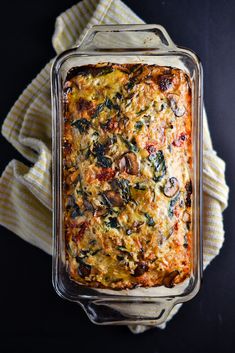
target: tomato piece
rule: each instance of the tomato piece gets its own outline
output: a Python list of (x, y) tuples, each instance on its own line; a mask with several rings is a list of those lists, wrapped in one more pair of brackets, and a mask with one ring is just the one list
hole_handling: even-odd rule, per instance
[(107, 181), (113, 178), (114, 177), (116, 172), (111, 168), (102, 168), (101, 172), (98, 174), (96, 176), (99, 181)]

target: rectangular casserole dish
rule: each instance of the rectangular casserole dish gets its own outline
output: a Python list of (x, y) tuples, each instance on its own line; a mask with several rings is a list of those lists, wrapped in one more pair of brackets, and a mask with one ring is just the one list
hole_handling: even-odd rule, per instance
[[(117, 25), (115, 26), (95, 26), (89, 30), (79, 47), (67, 51), (58, 56), (52, 67), (52, 94), (53, 116), (53, 213), (54, 220), (53, 271), (53, 282), (56, 292), (64, 298), (79, 303), (83, 307), (91, 320), (96, 323), (107, 324), (134, 324), (155, 325), (164, 322), (172, 309), (175, 305), (191, 299), (199, 290), (202, 272), (201, 212), (202, 206), (202, 158), (201, 154), (202, 148), (202, 68), (196, 55), (191, 51), (177, 47), (171, 40), (166, 32), (160, 25)], [(71, 280), (68, 270), (65, 236), (64, 221), (63, 181), (63, 149), (64, 127), (64, 83), (69, 72), (76, 67), (81, 67), (87, 65), (94, 65), (106, 62), (120, 64), (135, 64), (164, 66), (182, 70), (191, 80), (191, 106), (192, 122), (191, 131), (192, 153), (192, 171), (191, 175), (192, 185), (192, 217), (191, 221), (192, 241), (190, 274), (185, 280), (173, 286), (143, 287), (139, 288), (116, 290), (108, 288), (97, 288)]]

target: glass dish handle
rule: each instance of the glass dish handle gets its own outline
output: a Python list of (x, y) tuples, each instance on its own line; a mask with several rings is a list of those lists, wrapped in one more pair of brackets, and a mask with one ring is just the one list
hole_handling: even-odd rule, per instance
[(100, 26), (94, 26), (89, 29), (78, 46), (78, 51), (89, 53), (90, 52), (100, 52), (115, 51), (115, 49), (118, 51), (147, 51), (152, 50), (163, 51), (167, 51), (176, 49), (176, 45), (173, 42), (164, 28), (159, 25), (142, 25), (141, 28), (137, 25), (102, 25)]
[(151, 299), (147, 302), (140, 299), (133, 301), (133, 298), (129, 301), (125, 299), (117, 299), (110, 298), (110, 300), (106, 299), (87, 299), (83, 298), (76, 303), (81, 305), (91, 321), (96, 324), (105, 325), (109, 324), (128, 325), (138, 325), (138, 324), (150, 326), (154, 326), (162, 324), (165, 322), (169, 314), (175, 305), (177, 301), (171, 298), (157, 299)]

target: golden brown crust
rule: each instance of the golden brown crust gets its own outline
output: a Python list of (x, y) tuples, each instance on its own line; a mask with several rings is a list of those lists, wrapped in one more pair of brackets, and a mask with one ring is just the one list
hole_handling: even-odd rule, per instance
[(191, 274), (191, 196), (192, 192), (191, 177), (191, 97), (190, 80), (182, 70), (168, 67), (140, 64), (119, 64), (101, 63), (72, 69), (68, 74), (64, 87), (64, 136), (63, 141), (64, 225), (66, 244), (67, 266), (71, 279), (92, 287), (119, 289), (133, 288), (137, 286), (149, 287), (163, 285), (170, 287), (181, 282)]

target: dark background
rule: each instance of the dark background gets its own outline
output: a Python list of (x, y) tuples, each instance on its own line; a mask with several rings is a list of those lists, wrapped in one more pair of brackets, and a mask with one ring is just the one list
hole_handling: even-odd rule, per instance
[[(177, 44), (191, 48), (200, 56), (204, 69), (204, 84), (205, 100), (214, 147), (227, 164), (226, 178), (230, 188), (230, 204), (224, 215), (226, 235), (226, 239), (221, 253), (206, 270), (202, 289), (195, 299), (185, 304), (178, 314), (167, 326), (166, 330), (153, 329), (143, 334), (135, 336), (125, 327), (102, 327), (91, 324), (85, 314), (79, 306), (62, 300), (54, 292), (51, 282), (51, 258), (38, 249), (26, 243), (10, 232), (1, 227), (0, 246), (1, 251), (0, 262), (1, 283), (0, 298), (0, 352), (76, 352), (85, 353), (97, 351), (116, 353), (124, 352), (165, 353), (173, 352), (222, 353), (235, 352), (235, 287), (234, 186), (232, 182), (234, 177), (235, 163), (234, 133), (235, 129), (235, 2), (231, 0), (187, 0), (156, 1), (152, 0), (137, 1), (127, 0), (127, 4), (148, 23), (158, 23), (164, 26)], [(14, 1), (2, 1), (0, 14), (1, 52), (0, 116), (2, 122), (10, 108), (24, 88), (50, 59), (55, 55), (51, 43), (55, 19), (60, 13), (76, 2), (72, 0), (30, 0)], [(11, 158), (21, 158), (16, 152), (1, 136), (1, 171)]]

